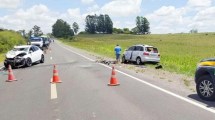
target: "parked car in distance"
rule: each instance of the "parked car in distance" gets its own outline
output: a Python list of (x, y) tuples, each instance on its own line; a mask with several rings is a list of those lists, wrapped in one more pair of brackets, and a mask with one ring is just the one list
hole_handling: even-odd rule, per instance
[(39, 36), (42, 38), (43, 42), (43, 47), (49, 47), (51, 40), (50, 42), (50, 37), (46, 35), (41, 35), (43, 36)]
[(11, 51), (7, 52), (5, 61), (4, 62), (5, 69), (6, 67), (7, 69), (9, 64), (13, 67), (20, 67), (25, 66), (29, 67), (32, 66), (32, 63), (41, 62), (39, 63), (44, 63), (44, 56), (43, 52), (39, 47), (32, 45), (23, 45), (19, 46), (14, 46), (14, 47)]
[(209, 59), (205, 59), (201, 60), (197, 67), (195, 74), (195, 76), (196, 90), (198, 95), (201, 99), (209, 101), (215, 101), (215, 58), (207, 58)]
[(130, 47), (123, 53), (122, 58), (122, 63), (125, 63), (130, 61), (132, 62), (136, 62), (137, 65), (141, 65), (139, 64), (146, 62), (150, 62), (159, 63), (160, 61), (160, 54), (157, 48), (149, 45), (135, 45)]
[(44, 44), (43, 43), (43, 39), (40, 37), (31, 37), (30, 40), (29, 40), (31, 45), (34, 45), (40, 47), (42, 50), (42, 48)]

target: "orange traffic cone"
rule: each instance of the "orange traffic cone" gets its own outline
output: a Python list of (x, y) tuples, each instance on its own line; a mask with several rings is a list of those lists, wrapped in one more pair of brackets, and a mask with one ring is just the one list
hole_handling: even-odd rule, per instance
[(51, 84), (52, 83), (62, 83), (62, 82), (59, 77), (58, 74), (58, 72), (56, 68), (56, 65), (54, 65), (53, 76)]
[(17, 81), (17, 80), (13, 74), (12, 69), (10, 64), (8, 67), (8, 80), (5, 81), (8, 82)]
[(112, 86), (116, 86), (120, 85), (118, 82), (117, 77), (116, 79), (116, 74), (114, 66), (112, 68), (112, 73), (110, 81), (111, 82), (107, 85)]

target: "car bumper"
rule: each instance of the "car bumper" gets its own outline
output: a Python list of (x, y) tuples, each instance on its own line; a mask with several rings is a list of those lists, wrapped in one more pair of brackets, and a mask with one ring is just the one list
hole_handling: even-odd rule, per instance
[(21, 67), (25, 65), (25, 59), (23, 58), (18, 58), (16, 59), (6, 59), (4, 62), (5, 67), (9, 65), (13, 66), (14, 67)]

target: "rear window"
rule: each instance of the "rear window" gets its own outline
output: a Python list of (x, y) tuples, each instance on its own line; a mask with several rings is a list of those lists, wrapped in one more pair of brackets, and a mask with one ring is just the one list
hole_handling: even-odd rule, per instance
[(158, 49), (154, 47), (146, 47), (146, 51), (149, 52), (158, 53)]
[(41, 38), (31, 38), (30, 41), (34, 42), (38, 42), (41, 41)]

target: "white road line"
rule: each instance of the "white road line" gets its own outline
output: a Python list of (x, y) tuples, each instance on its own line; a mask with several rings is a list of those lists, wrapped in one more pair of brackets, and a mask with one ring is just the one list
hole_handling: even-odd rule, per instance
[(57, 91), (56, 84), (55, 83), (51, 83), (51, 99), (57, 99)]
[[(210, 112), (215, 113), (215, 110), (207, 107), (202, 104), (196, 102), (185, 97), (183, 97), (179, 95), (169, 91), (157, 86), (145, 81), (133, 76), (118, 70), (115, 70), (118, 72), (133, 79), (137, 81), (145, 84), (151, 87), (161, 91), (165, 93), (175, 97), (182, 100), (187, 102), (191, 104), (201, 108)], [(61, 45), (58, 46), (62, 46), (61, 47), (68, 50), (69, 51), (74, 53), (87, 59), (91, 61), (96, 61), (94, 60), (89, 58), (73, 51), (72, 50)], [(110, 69), (111, 69), (113, 68), (104, 64), (98, 63), (101, 65)]]

